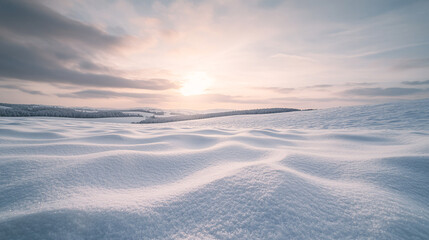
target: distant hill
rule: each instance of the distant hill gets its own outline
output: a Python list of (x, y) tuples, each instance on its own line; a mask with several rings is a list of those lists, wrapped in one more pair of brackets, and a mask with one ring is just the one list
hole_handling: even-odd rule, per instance
[(160, 123), (182, 121), (228, 116), (237, 115), (262, 114), (279, 113), (283, 112), (302, 111), (298, 109), (290, 108), (271, 108), (247, 110), (230, 111), (206, 113), (192, 114), (190, 112), (176, 111), (166, 111), (158, 109), (146, 108), (121, 109), (117, 110), (112, 110), (89, 108), (79, 108), (43, 105), (31, 104), (18, 104), (0, 103), (0, 117), (54, 117), (77, 118), (103, 118), (126, 117), (141, 117), (145, 120), (136, 123), (148, 124), (146, 123)]
[[(70, 108), (54, 106), (39, 105), (27, 104), (14, 104), (0, 103), (0, 117), (30, 117), (35, 116), (56, 117), (79, 118), (97, 118), (120, 117), (140, 117), (143, 115), (136, 113), (126, 113), (127, 110), (102, 110), (86, 108)], [(157, 112), (153, 112), (153, 114), (160, 114)], [(149, 110), (145, 110), (145, 112), (150, 112)]]
[(267, 108), (263, 109), (258, 109), (246, 110), (232, 111), (213, 113), (200, 114), (188, 115), (181, 115), (168, 117), (164, 117), (158, 118), (154, 116), (143, 120), (137, 123), (141, 124), (160, 123), (183, 121), (202, 119), (220, 117), (238, 115), (262, 114), (267, 114), (287, 112), (297, 111), (301, 111), (300, 109), (288, 108)]

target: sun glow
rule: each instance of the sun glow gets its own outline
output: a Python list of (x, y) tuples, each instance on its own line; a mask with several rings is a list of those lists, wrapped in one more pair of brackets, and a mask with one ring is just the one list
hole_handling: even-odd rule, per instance
[(184, 96), (197, 95), (204, 94), (206, 90), (210, 87), (212, 83), (212, 79), (208, 77), (208, 75), (204, 72), (192, 72), (186, 76), (186, 81), (183, 85), (183, 86), (180, 90), (180, 91)]

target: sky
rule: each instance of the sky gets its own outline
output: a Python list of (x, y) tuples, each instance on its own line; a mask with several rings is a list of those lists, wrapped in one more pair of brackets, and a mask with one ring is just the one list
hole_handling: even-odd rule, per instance
[(272, 107), (318, 108), (379, 103), (402, 100), (429, 98), (429, 0), (335, 0), (321, 1), (294, 0), (290, 1), (272, 0), (191, 0), (187, 1), (163, 0), (68, 0), (0, 0), (0, 102), (70, 106), (114, 108), (147, 107), (170, 109), (242, 109)]

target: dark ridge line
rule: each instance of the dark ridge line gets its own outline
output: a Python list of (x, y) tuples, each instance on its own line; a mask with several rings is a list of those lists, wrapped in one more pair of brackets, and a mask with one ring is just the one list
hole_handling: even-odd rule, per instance
[(53, 117), (76, 118), (102, 118), (125, 117), (142, 117), (142, 114), (129, 114), (122, 110), (102, 110), (86, 108), (74, 108), (55, 106), (42, 105), (32, 104), (16, 104), (0, 103), (0, 106), (7, 107), (9, 108), (0, 108), (0, 117)]

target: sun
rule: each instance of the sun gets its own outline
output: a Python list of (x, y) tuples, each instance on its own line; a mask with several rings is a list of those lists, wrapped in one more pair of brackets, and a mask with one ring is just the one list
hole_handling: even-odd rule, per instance
[(213, 81), (205, 72), (193, 72), (188, 74), (185, 78), (186, 80), (182, 87), (180, 91), (184, 96), (197, 95), (204, 94), (206, 90), (210, 87)]

